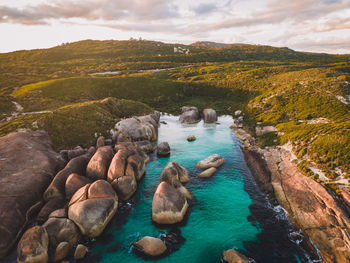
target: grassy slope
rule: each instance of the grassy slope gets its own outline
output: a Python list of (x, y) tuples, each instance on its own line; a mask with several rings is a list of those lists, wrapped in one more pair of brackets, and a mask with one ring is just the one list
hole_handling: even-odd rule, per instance
[[(224, 47), (180, 46), (190, 50), (189, 55), (174, 53), (174, 47), (179, 45), (148, 41), (82, 41), (45, 50), (23, 51), (0, 55), (0, 88), (7, 96), (0, 96), (9, 104), (0, 109), (3, 114), (10, 112), (11, 100), (15, 99), (24, 107), (24, 111), (51, 110), (55, 112), (68, 110), (71, 104), (79, 105), (80, 111), (90, 113), (84, 105), (91, 100), (99, 100), (111, 96), (120, 99), (130, 99), (139, 101), (162, 111), (178, 114), (178, 108), (184, 104), (195, 105), (200, 108), (213, 107), (221, 114), (231, 114), (238, 109), (244, 109), (246, 124), (253, 133), (257, 121), (262, 121), (264, 125), (275, 125), (283, 135), (270, 134), (260, 138), (261, 145), (268, 145), (293, 141), (298, 156), (306, 161), (301, 166), (307, 175), (311, 173), (306, 167), (315, 164), (330, 177), (336, 176), (334, 168), (339, 168), (349, 175), (350, 144), (349, 139), (349, 106), (340, 102), (336, 97), (350, 94), (346, 81), (350, 81), (350, 73), (349, 56), (341, 56), (295, 52), (289, 49), (249, 45), (229, 45)], [(88, 77), (87, 72), (122, 70), (122, 75), (111, 77)], [(137, 69), (175, 67), (190, 64), (192, 67), (159, 72), (135, 73)], [(329, 119), (329, 123), (310, 124), (306, 122), (320, 117)], [(65, 143), (61, 138), (56, 145), (73, 146), (76, 140)], [(78, 122), (71, 130), (73, 134), (78, 134), (82, 124)], [(0, 128), (3, 134), (19, 125), (4, 129), (1, 123)], [(59, 118), (57, 117), (44, 127), (54, 126)], [(18, 85), (22, 86), (9, 97), (10, 91)], [(110, 118), (108, 114), (102, 114), (107, 122)], [(45, 121), (37, 123), (49, 123), (49, 117), (45, 116)], [(60, 139), (61, 129), (54, 136)], [(21, 118), (35, 118), (41, 116), (26, 116)]]

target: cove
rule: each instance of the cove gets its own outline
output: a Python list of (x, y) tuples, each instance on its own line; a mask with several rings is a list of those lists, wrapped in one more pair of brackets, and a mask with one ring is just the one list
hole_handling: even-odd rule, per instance
[[(232, 123), (232, 118), (227, 116), (220, 117), (217, 124), (204, 124), (202, 121), (193, 125), (182, 125), (178, 123), (178, 117), (170, 116), (162, 116), (161, 120), (167, 123), (160, 126), (158, 142), (168, 141), (171, 148), (171, 155), (166, 158), (157, 158), (153, 153), (147, 167), (146, 174), (136, 194), (130, 202), (121, 207), (103, 235), (93, 242), (91, 254), (86, 261), (101, 262), (144, 262), (145, 260), (136, 256), (132, 251), (131, 247), (132, 243), (147, 235), (157, 237), (168, 234), (171, 228), (157, 228), (151, 221), (153, 195), (159, 183), (159, 177), (167, 162), (175, 161), (190, 171), (190, 181), (185, 185), (194, 195), (190, 213), (185, 225), (178, 228), (185, 241), (178, 249), (166, 257), (156, 262), (219, 262), (223, 251), (232, 248), (237, 249), (258, 262), (312, 262), (307, 252), (289, 237), (293, 229), (280, 206), (272, 207), (265, 196), (257, 187), (244, 160), (240, 147), (240, 143), (229, 128)], [(226, 161), (211, 178), (197, 178), (196, 175), (201, 171), (194, 167), (196, 163), (214, 153), (221, 155)], [(195, 135), (198, 140), (191, 142), (186, 141), (187, 135)]]

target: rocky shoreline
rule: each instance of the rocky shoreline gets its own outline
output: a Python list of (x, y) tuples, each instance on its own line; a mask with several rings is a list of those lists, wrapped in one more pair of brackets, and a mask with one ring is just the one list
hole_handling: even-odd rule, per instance
[(268, 195), (270, 202), (275, 205), (279, 204), (287, 211), (289, 220), (291, 221), (295, 228), (300, 229), (305, 237), (303, 245), (316, 256), (320, 256), (323, 262), (336, 262), (341, 263), (350, 262), (350, 219), (345, 198), (341, 199), (329, 192), (321, 185), (310, 178), (303, 175), (298, 169), (293, 161), (295, 158), (291, 149), (288, 145), (276, 147), (269, 147), (262, 149), (256, 146), (254, 137), (241, 128), (236, 127), (232, 127), (233, 131), (242, 142), (242, 150), (246, 161), (258, 185), (264, 193)]

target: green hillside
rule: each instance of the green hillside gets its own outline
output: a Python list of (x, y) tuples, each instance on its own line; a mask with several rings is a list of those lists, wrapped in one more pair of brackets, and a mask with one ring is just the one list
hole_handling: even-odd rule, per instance
[[(0, 118), (8, 117), (16, 110), (15, 101), (24, 109), (11, 119), (0, 123), (0, 134), (3, 135), (19, 128), (43, 128), (49, 131), (57, 149), (72, 147), (78, 144), (88, 145), (93, 142), (95, 133), (105, 134), (118, 118), (150, 112), (151, 108), (175, 114), (179, 114), (179, 108), (184, 105), (193, 105), (200, 108), (213, 107), (221, 114), (232, 114), (239, 109), (243, 110), (245, 117), (245, 125), (254, 134), (257, 121), (263, 125), (273, 125), (278, 129), (278, 133), (268, 134), (258, 138), (260, 145), (265, 146), (292, 142), (296, 153), (301, 162), (298, 164), (304, 173), (323, 183), (325, 183), (307, 167), (318, 167), (333, 183), (342, 177), (350, 177), (350, 139), (350, 56), (297, 52), (287, 48), (240, 44), (222, 45), (195, 43), (191, 45), (169, 44), (145, 40), (115, 41), (97, 41), (87, 40), (63, 45), (49, 49), (13, 52), (0, 55)], [(118, 75), (89, 75), (93, 72), (120, 71)], [(150, 69), (175, 68), (162, 71), (150, 71)], [(46, 111), (43, 113), (20, 114), (24, 112), (36, 112)], [(111, 96), (106, 103), (103, 99)]]

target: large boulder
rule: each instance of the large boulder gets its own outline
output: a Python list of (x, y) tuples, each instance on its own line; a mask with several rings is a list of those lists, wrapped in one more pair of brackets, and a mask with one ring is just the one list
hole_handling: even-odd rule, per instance
[(217, 119), (218, 119), (216, 111), (213, 109), (204, 109), (203, 112), (203, 118), (205, 123), (216, 123)]
[(56, 153), (52, 148), (52, 143), (47, 133), (43, 131), (36, 131), (34, 132), (19, 132), (11, 133), (0, 138), (0, 230), (0, 258), (6, 255), (7, 253), (16, 242), (18, 238), (30, 219), (35, 215), (42, 204), (42, 196), (57, 171), (63, 167), (64, 161), (60, 154)]
[(233, 249), (229, 249), (229, 250), (224, 251), (222, 256), (223, 262), (228, 263), (249, 263), (249, 261), (246, 256), (237, 251)]
[(17, 263), (44, 263), (48, 262), (48, 246), (49, 242), (48, 235), (44, 227), (38, 226), (34, 226), (26, 231), (23, 235), (18, 244), (17, 251)]
[(42, 208), (39, 213), (37, 217), (37, 221), (41, 224), (45, 222), (48, 218), (50, 214), (54, 211), (58, 209), (63, 208), (66, 202), (64, 201), (66, 200), (61, 197), (55, 197), (57, 198), (50, 199)]
[(68, 216), (79, 228), (82, 234), (89, 237), (95, 237), (99, 236), (117, 211), (118, 205), (118, 197), (110, 184), (106, 181), (102, 180), (98, 180), (79, 189), (73, 196), (69, 203)]
[(160, 157), (166, 157), (170, 155), (170, 147), (168, 143), (166, 142), (160, 142), (162, 143), (158, 144), (157, 149), (157, 155)]
[(109, 146), (104, 146), (99, 148), (98, 148), (96, 152), (91, 159), (88, 164), (86, 170), (86, 175), (89, 179), (93, 181), (101, 179), (106, 179), (109, 166), (114, 155), (113, 149)]
[(212, 168), (209, 168), (205, 170), (199, 174), (198, 173), (198, 177), (203, 178), (207, 178), (211, 176), (216, 172), (216, 168), (214, 167), (210, 167)]
[(72, 173), (67, 179), (65, 185), (65, 191), (66, 199), (69, 201), (76, 191), (87, 184), (91, 183), (91, 182), (87, 177), (83, 176), (80, 175), (76, 173)]
[(188, 204), (186, 199), (182, 193), (172, 186), (166, 182), (161, 182), (158, 186), (153, 198), (152, 207), (152, 220), (159, 224), (171, 224), (178, 223), (182, 221), (186, 213), (188, 208)]
[(163, 170), (160, 177), (160, 181), (165, 181), (172, 185), (173, 186), (177, 187), (179, 183), (185, 183), (189, 181), (189, 171), (177, 163), (175, 162), (168, 162), (164, 169)]
[(217, 168), (223, 164), (225, 163), (225, 159), (219, 155), (218, 154), (214, 154), (210, 156), (201, 161), (196, 164), (196, 167), (202, 169), (207, 169), (213, 167)]
[(146, 236), (141, 239), (133, 244), (133, 249), (140, 253), (153, 257), (159, 256), (165, 253), (167, 249), (166, 245), (164, 243), (161, 239), (149, 236)]
[(64, 242), (69, 242), (70, 246), (74, 246), (81, 236), (77, 227), (72, 220), (66, 218), (66, 213), (60, 216), (61, 210), (57, 210), (52, 213), (47, 221), (43, 225), (47, 232), (49, 237), (50, 243), (50, 247), (55, 248), (57, 247), (59, 243)]
[(64, 198), (65, 198), (65, 184), (67, 179), (72, 173), (76, 173), (80, 175), (85, 175), (86, 168), (88, 163), (92, 156), (91, 152), (88, 152), (87, 154), (81, 155), (70, 160), (66, 166), (60, 171), (56, 175), (51, 183), (46, 190), (44, 194), (44, 199), (47, 201), (51, 199), (59, 197)]
[(74, 255), (74, 259), (78, 260), (84, 258), (87, 252), (88, 252), (88, 248), (86, 246), (82, 244), (78, 244), (78, 246), (76, 248)]
[(185, 124), (191, 124), (199, 122), (201, 119), (200, 114), (197, 107), (189, 107), (185, 106), (181, 108), (181, 111), (182, 113), (179, 118), (179, 122)]
[(159, 115), (158, 111), (153, 114), (140, 117), (128, 118), (120, 121), (115, 125), (116, 135), (118, 135), (118, 139), (120, 134), (132, 141), (137, 141), (146, 140), (153, 141), (157, 140), (158, 136)]

